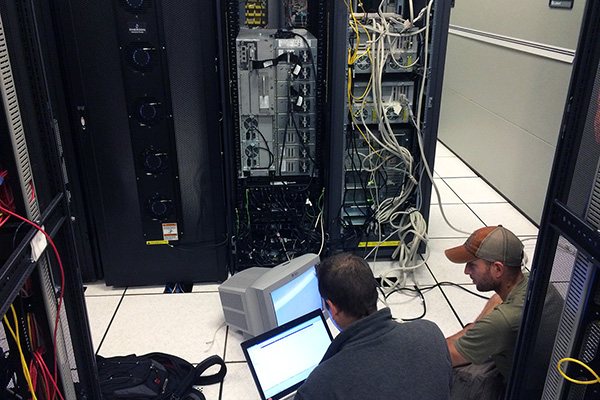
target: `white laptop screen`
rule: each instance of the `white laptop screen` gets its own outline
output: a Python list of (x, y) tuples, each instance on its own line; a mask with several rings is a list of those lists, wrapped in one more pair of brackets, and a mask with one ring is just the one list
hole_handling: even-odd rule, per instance
[(271, 398), (275, 400), (283, 397), (297, 389), (320, 362), (331, 342), (332, 336), (327, 326), (321, 310), (316, 310), (308, 314), (247, 341), (242, 343), (242, 347), (257, 386), (263, 400)]

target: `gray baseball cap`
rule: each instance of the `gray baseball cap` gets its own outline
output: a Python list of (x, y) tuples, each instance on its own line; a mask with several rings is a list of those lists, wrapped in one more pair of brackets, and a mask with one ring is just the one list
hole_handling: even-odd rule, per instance
[(445, 254), (450, 261), (457, 263), (466, 263), (477, 259), (481, 259), (492, 262), (500, 261), (507, 266), (517, 267), (521, 265), (523, 257), (523, 244), (518, 237), (501, 225), (481, 228), (472, 233), (463, 245), (445, 250)]

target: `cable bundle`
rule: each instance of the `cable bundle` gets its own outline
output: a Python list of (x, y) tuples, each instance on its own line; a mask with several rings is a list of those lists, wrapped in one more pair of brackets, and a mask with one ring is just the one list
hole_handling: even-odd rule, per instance
[[(10, 211), (15, 211), (15, 207), (13, 193), (11, 188), (8, 184), (6, 179), (8, 175), (8, 171), (2, 169), (0, 165), (0, 206), (4, 207)], [(0, 213), (0, 226), (4, 225), (9, 218), (10, 218), (10, 214), (6, 213)]]
[[(370, 221), (375, 223), (380, 244), (397, 235), (399, 244), (391, 256), (399, 260), (400, 266), (385, 272), (382, 276), (383, 283), (391, 289), (399, 284), (398, 280), (387, 279), (394, 272), (412, 270), (426, 263), (418, 260), (418, 250), (427, 240), (425, 220), (419, 211), (421, 197), (419, 184), (423, 169), (422, 162), (416, 163), (410, 150), (400, 143), (398, 129), (392, 126), (391, 116), (401, 116), (402, 120), (413, 124), (420, 135), (418, 117), (414, 119), (412, 100), (403, 88), (415, 88), (410, 85), (400, 86), (402, 82), (386, 91), (384, 87), (386, 66), (393, 65), (401, 72), (409, 72), (418, 65), (423, 72), (419, 79), (417, 116), (421, 114), (420, 109), (425, 88), (425, 71), (427, 71), (428, 51), (429, 18), (433, 1), (421, 10), (415, 18), (412, 1), (409, 1), (410, 17), (405, 18), (397, 14), (383, 12), (383, 2), (379, 4), (378, 14), (354, 14), (351, 5), (347, 5), (350, 12), (350, 26), (355, 34), (355, 46), (348, 51), (348, 62), (350, 67), (363, 57), (368, 57), (371, 65), (371, 74), (363, 92), (353, 93), (353, 73), (348, 74), (348, 99), (353, 125), (360, 133), (368, 145), (367, 153), (357, 153), (361, 159), (360, 170), (369, 174), (367, 189), (372, 200)], [(416, 43), (421, 43), (422, 56), (403, 63), (398, 59)], [(416, 23), (426, 18), (423, 28), (417, 28)], [(360, 39), (362, 31), (367, 38), (366, 43)], [(385, 177), (384, 187), (379, 184), (381, 177)], [(387, 230), (384, 237), (384, 227), (392, 228), (391, 233)], [(367, 256), (377, 251), (379, 244)], [(412, 202), (415, 206), (406, 207)]]
[[(43, 392), (48, 400), (55, 400), (57, 397), (64, 400), (57, 386), (57, 380), (58, 374), (56, 352), (54, 352), (54, 374), (50, 372), (42, 356), (46, 352), (44, 343), (41, 339), (35, 318), (30, 315), (27, 318), (27, 327), (30, 338), (35, 337), (31, 342), (31, 360), (28, 366), (23, 349), (21, 345), (18, 320), (14, 306), (11, 304), (11, 309), (15, 326), (13, 330), (6, 315), (3, 317), (4, 321), (12, 336), (16, 344), (19, 351), (23, 372), (33, 399), (37, 400), (36, 393)], [(64, 270), (60, 256), (54, 243), (50, 237), (40, 226), (4, 207), (0, 205), (0, 210), (31, 225), (43, 234), (50, 244), (55, 254), (61, 274), (61, 288), (55, 317), (52, 346), (56, 350), (58, 328), (60, 315), (65, 287), (64, 282)], [(27, 282), (21, 290), (21, 296), (26, 297), (31, 296), (31, 283)], [(43, 385), (41, 390), (36, 390), (42, 383), (37, 384), (38, 372), (42, 375)], [(31, 372), (33, 370), (33, 379)]]

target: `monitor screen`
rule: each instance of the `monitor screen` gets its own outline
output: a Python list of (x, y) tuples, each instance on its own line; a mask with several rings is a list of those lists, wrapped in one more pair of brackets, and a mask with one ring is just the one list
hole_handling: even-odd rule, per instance
[(308, 253), (280, 264), (272, 268), (258, 267), (249, 268), (233, 275), (218, 287), (226, 323), (230, 326), (239, 329), (247, 336), (255, 336), (290, 321), (315, 309), (323, 309), (322, 299), (318, 290), (318, 281), (316, 275), (316, 266), (319, 262), (319, 255)]
[(241, 344), (245, 356), (262, 399), (279, 399), (296, 390), (320, 362), (331, 342), (332, 338), (322, 313), (319, 309), (314, 311), (281, 326), (260, 335)]
[(312, 267), (291, 281), (271, 292), (271, 297), (278, 326), (286, 323), (313, 310), (322, 308), (322, 301), (319, 292), (315, 266)]

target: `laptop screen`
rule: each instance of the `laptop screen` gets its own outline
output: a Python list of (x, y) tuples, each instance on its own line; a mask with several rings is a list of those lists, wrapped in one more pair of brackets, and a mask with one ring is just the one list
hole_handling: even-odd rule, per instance
[(320, 362), (332, 340), (331, 334), (324, 319), (322, 311), (319, 309), (251, 339), (246, 341), (241, 344), (245, 356), (262, 399), (279, 399), (296, 390)]

